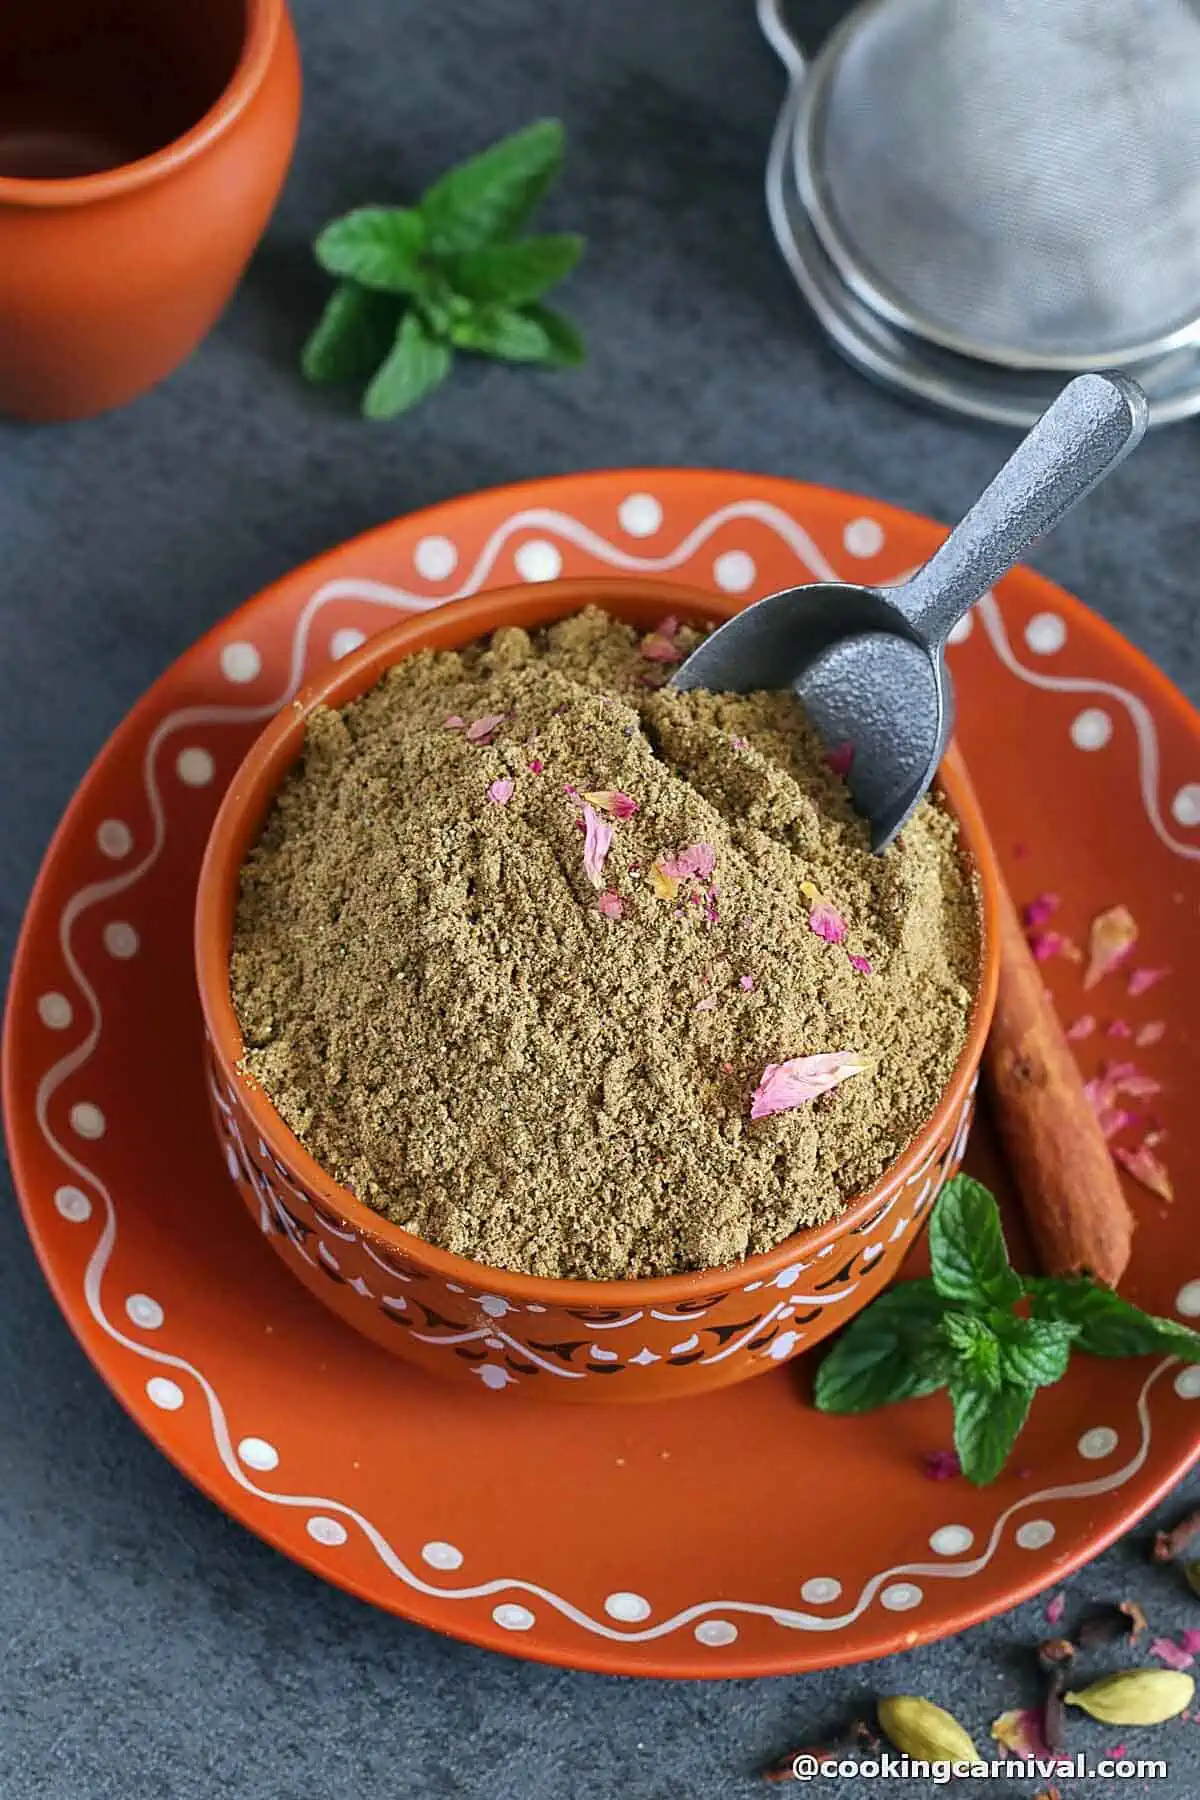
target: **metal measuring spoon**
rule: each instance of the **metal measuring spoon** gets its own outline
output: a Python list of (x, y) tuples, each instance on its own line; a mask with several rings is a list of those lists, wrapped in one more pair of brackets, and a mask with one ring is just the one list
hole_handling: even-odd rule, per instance
[(1079, 375), (1065, 387), (931, 560), (900, 585), (884, 589), (829, 581), (785, 590), (755, 603), (715, 631), (675, 670), (672, 686), (736, 692), (790, 688), (796, 693), (826, 746), (853, 745), (849, 784), (854, 802), (870, 825), (873, 849), (880, 851), (898, 833), (930, 786), (952, 729), (955, 701), (943, 654), (950, 632), (970, 607), (1138, 444), (1147, 426), (1148, 403), (1137, 383), (1114, 373)]

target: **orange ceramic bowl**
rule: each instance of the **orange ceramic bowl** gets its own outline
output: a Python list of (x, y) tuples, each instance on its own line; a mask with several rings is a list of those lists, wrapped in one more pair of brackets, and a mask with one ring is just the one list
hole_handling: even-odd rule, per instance
[(810, 1348), (846, 1322), (888, 1283), (920, 1230), (935, 1196), (961, 1159), (997, 983), (996, 871), (982, 818), (957, 752), (950, 751), (939, 774), (940, 790), (959, 823), (966, 856), (978, 875), (983, 911), (983, 952), (978, 990), (965, 1046), (934, 1116), (878, 1183), (834, 1220), (733, 1267), (626, 1281), (553, 1280), (492, 1269), (428, 1244), (385, 1220), (336, 1183), (308, 1154), (240, 1063), (244, 1048), (230, 994), (228, 961), (240, 870), (284, 776), (300, 755), (308, 715), (319, 704), (341, 707), (375, 684), (393, 663), (417, 650), (457, 648), (506, 624), (536, 628), (593, 603), (645, 630), (671, 611), (698, 623), (719, 623), (738, 610), (739, 603), (668, 584), (583, 579), (492, 592), (446, 605), (382, 633), (324, 673), (265, 728), (235, 776), (215, 818), (200, 876), (195, 933), (197, 973), (207, 1031), (213, 1112), (228, 1168), (248, 1208), (292, 1273), (350, 1325), (420, 1368), (473, 1386), (571, 1401), (621, 1401), (682, 1396), (744, 1379)]

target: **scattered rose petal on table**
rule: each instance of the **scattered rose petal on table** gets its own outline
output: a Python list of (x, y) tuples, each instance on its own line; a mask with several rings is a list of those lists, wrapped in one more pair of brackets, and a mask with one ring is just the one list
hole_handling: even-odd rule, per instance
[(1152, 968), (1147, 966), (1133, 969), (1128, 977), (1127, 990), (1131, 997), (1136, 997), (1146, 992), (1172, 972), (1169, 967)]
[(994, 1721), (991, 1727), (991, 1736), (1016, 1755), (1025, 1758), (1052, 1758), (1053, 1754), (1044, 1741), (1041, 1718), (1037, 1710), (1032, 1708), (1005, 1712)]
[(1195, 1664), (1195, 1655), (1168, 1638), (1158, 1638), (1148, 1645), (1148, 1651), (1156, 1660), (1177, 1671), (1187, 1670)]
[(1120, 1146), (1114, 1146), (1113, 1155), (1130, 1176), (1141, 1185), (1165, 1201), (1172, 1201), (1174, 1197), (1173, 1185), (1165, 1165), (1144, 1142), (1133, 1151)]
[(1060, 955), (1072, 961), (1081, 960), (1081, 954), (1071, 938), (1054, 929), (1036, 929), (1027, 934), (1030, 949), (1036, 961), (1043, 962)]
[(1027, 929), (1033, 929), (1045, 925), (1058, 910), (1061, 904), (1060, 896), (1050, 892), (1043, 892), (1027, 903), (1022, 912), (1023, 921)]
[(848, 928), (845, 920), (835, 907), (824, 901), (819, 901), (812, 907), (809, 917), (809, 924), (814, 933), (827, 942), (836, 944), (842, 942), (846, 937)]
[(1061, 1592), (1052, 1598), (1045, 1608), (1045, 1619), (1052, 1624), (1057, 1624), (1061, 1622), (1066, 1612), (1067, 1597), (1065, 1592)]
[(959, 1477), (962, 1472), (958, 1454), (951, 1449), (926, 1453), (924, 1460), (924, 1473), (929, 1480), (942, 1481)]
[(1183, 1649), (1194, 1656), (1200, 1654), (1200, 1629), (1188, 1629), (1181, 1633), (1178, 1641)]
[(1093, 1014), (1082, 1014), (1067, 1029), (1065, 1035), (1069, 1041), (1080, 1041), (1090, 1036), (1096, 1031), (1097, 1021)]
[(862, 1074), (868, 1065), (856, 1052), (832, 1052), (790, 1059), (783, 1064), (768, 1064), (752, 1097), (750, 1117), (757, 1120), (807, 1104), (847, 1079)]
[(1129, 909), (1122, 905), (1117, 905), (1099, 914), (1092, 920), (1089, 937), (1089, 955), (1083, 983), (1084, 989), (1089, 989), (1122, 964), (1131, 951), (1138, 936), (1138, 927)]
[(1139, 1047), (1147, 1047), (1159, 1042), (1165, 1034), (1166, 1028), (1165, 1020), (1154, 1020), (1142, 1025), (1136, 1032), (1134, 1042)]

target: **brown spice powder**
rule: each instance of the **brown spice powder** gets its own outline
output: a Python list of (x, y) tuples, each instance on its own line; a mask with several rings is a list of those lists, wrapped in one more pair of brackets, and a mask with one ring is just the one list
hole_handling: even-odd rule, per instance
[[(243, 872), (230, 972), (249, 1068), (314, 1158), (373, 1208), (424, 1239), (494, 1267), (556, 1277), (624, 1278), (728, 1264), (832, 1217), (879, 1176), (935, 1108), (963, 1043), (978, 971), (978, 907), (949, 816), (930, 800), (880, 858), (790, 694), (718, 695), (657, 689), (667, 670), (643, 658), (635, 632), (592, 608), (533, 637), (513, 627), (461, 652), (416, 654), (344, 711), (320, 710)], [(866, 1054), (871, 1069), (811, 1103), (752, 1123), (748, 1099), (768, 1063), (842, 1049)], [(621, 918), (604, 916), (585, 870), (581, 793), (616, 789), (639, 803), (634, 817), (613, 820), (603, 884), (623, 902)], [(696, 843), (716, 851), (711, 877), (682, 881), (673, 899), (654, 891), (652, 864)], [(808, 922), (817, 895), (848, 921), (845, 942), (826, 942)], [(505, 715), (489, 742), (473, 742), (446, 719)]]

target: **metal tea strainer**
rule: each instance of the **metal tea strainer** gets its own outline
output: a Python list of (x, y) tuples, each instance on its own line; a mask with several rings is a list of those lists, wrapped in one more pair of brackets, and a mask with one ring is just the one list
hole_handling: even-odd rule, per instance
[(772, 147), (767, 191), (776, 235), (809, 299), (842, 348), (871, 373), (960, 409), (1022, 423), (1037, 415), (1070, 371), (1120, 366), (1147, 388), (1156, 422), (1200, 410), (1200, 0), (868, 0), (853, 9), (809, 65), (785, 26), (782, 0), (758, 0), (762, 28), (789, 68), (792, 83)]

